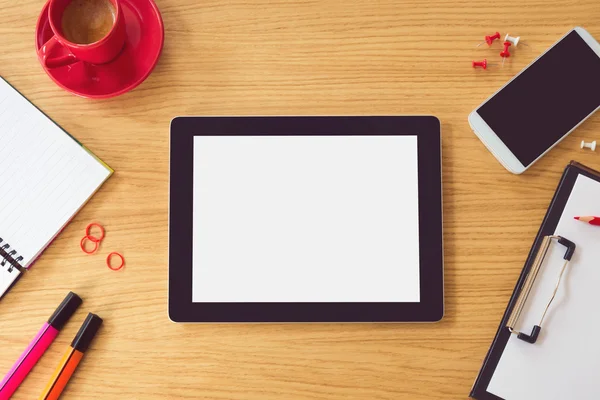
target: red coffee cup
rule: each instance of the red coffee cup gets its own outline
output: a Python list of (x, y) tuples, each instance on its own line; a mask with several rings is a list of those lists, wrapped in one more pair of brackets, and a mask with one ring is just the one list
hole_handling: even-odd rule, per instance
[[(115, 21), (110, 31), (101, 40), (88, 44), (80, 44), (74, 43), (66, 39), (62, 32), (62, 18), (66, 7), (70, 4), (72, 0), (50, 0), (48, 11), (48, 20), (54, 36), (43, 45), (38, 51), (40, 58), (47, 68), (54, 68), (74, 63), (79, 61), (83, 61), (94, 64), (103, 64), (112, 61), (121, 51), (125, 43), (126, 35), (125, 22), (120, 2), (120, 0), (109, 0), (113, 5), (115, 9)], [(53, 50), (57, 46), (63, 46), (68, 50), (70, 54), (57, 57), (51, 57)]]

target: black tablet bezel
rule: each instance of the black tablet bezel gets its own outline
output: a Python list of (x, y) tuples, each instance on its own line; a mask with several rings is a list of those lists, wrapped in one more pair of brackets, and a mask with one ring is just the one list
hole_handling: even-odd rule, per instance
[[(176, 117), (171, 123), (170, 168), (169, 245), (169, 316), (173, 322), (432, 322), (441, 320), (444, 310), (442, 217), (441, 152), (440, 120), (431, 116), (392, 116), (348, 117)], [(419, 212), (420, 242), (420, 302), (402, 303), (193, 303), (192, 298), (192, 254), (193, 174), (193, 137), (205, 135), (287, 136), (336, 135), (416, 135), (418, 140)]]

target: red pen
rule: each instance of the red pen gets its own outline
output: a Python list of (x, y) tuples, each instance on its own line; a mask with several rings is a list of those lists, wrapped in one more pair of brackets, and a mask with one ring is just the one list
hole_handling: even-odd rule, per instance
[(586, 216), (588, 217), (575, 217), (575, 219), (585, 223), (587, 223), (591, 225), (600, 226), (600, 217)]

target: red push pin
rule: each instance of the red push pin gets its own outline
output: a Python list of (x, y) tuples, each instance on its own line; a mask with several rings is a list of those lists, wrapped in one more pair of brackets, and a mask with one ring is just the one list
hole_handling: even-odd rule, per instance
[(478, 47), (482, 45), (483, 43), (487, 43), (489, 47), (490, 46), (491, 46), (495, 39), (500, 39), (500, 34), (501, 33), (497, 32), (493, 35), (486, 35), (485, 38), (484, 42), (479, 43), (476, 47)]
[(477, 68), (479, 67), (485, 70), (486, 70), (488, 66), (495, 66), (498, 64), (488, 64), (487, 59), (485, 59), (481, 61), (473, 61), (472, 64), (473, 68)]
[(511, 42), (507, 41), (505, 41), (504, 44), (504, 49), (500, 52), (500, 56), (503, 58), (502, 65), (503, 66), (506, 59), (506, 58), (510, 57), (509, 47), (511, 46)]

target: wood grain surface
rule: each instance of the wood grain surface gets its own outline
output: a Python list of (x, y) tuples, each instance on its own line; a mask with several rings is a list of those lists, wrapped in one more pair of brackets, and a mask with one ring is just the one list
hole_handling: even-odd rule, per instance
[[(523, 176), (507, 173), (472, 133), (466, 120), (469, 112), (571, 28), (580, 24), (600, 39), (600, 9), (596, 0), (444, 1), (392, 0), (158, 0), (167, 33), (162, 59), (148, 80), (131, 93), (109, 100), (86, 100), (62, 91), (43, 73), (34, 50), (34, 27), (43, 3), (39, 0), (0, 0), (0, 75), (115, 169), (116, 173), (52, 245), (22, 281), (0, 303), (0, 374), (4, 374), (66, 293), (73, 289), (86, 301), (18, 391), (14, 399), (36, 399), (88, 311), (97, 312), (106, 322), (64, 394), (65, 399), (201, 399), (272, 400), (362, 399), (377, 400), (466, 399), (499, 322), (534, 237), (565, 165), (573, 159), (600, 169), (600, 154), (578, 149), (580, 140), (600, 140), (600, 114), (592, 118)], [(443, 136), (446, 317), (438, 324), (284, 325), (175, 325), (167, 317), (168, 145), (170, 119), (179, 115), (292, 115), (434, 114), (442, 120)], [(519, 46), (503, 69), (473, 70), (470, 63), (474, 58), (500, 62), (499, 49), (475, 48), (485, 35), (497, 31), (519, 36), (531, 47)], [(100, 221), (108, 231), (99, 255), (85, 256), (77, 246), (88, 222)], [(117, 273), (107, 270), (104, 258), (109, 251), (122, 251), (128, 261), (125, 270)]]

